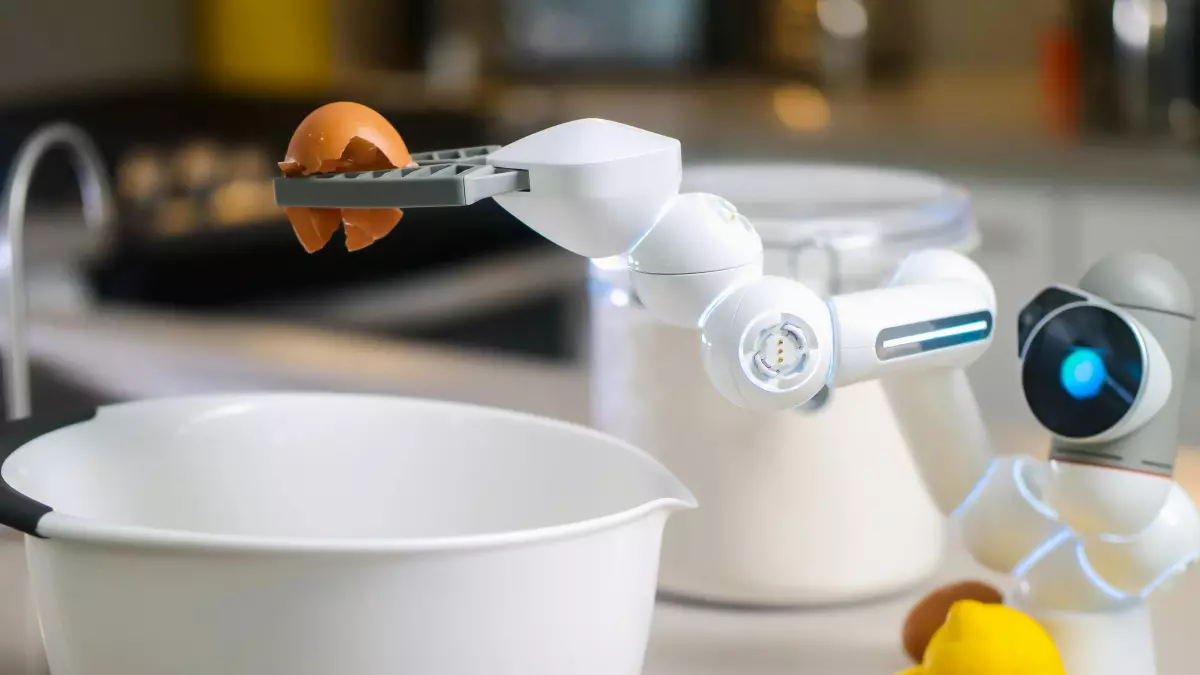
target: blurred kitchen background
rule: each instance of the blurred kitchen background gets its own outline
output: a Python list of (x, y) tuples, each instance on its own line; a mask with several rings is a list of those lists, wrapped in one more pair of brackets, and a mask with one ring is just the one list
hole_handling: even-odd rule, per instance
[[(68, 119), (92, 134), (109, 167), (119, 215), (113, 230), (100, 236), (82, 227), (77, 186), (65, 154), (46, 159), (35, 182), (27, 239), (37, 411), (86, 402), (215, 390), (307, 387), (460, 397), (586, 420), (587, 264), (549, 246), (489, 201), (458, 210), (410, 211), (391, 237), (352, 257), (335, 245), (311, 257), (303, 252), (271, 198), (270, 182), (296, 123), (319, 104), (340, 98), (361, 101), (388, 115), (414, 151), (507, 142), (554, 123), (585, 116), (614, 119), (678, 137), (688, 162), (785, 159), (920, 168), (940, 174), (971, 191), (983, 243), (977, 255), (996, 281), (1007, 327), (1020, 303), (1048, 281), (1075, 282), (1086, 266), (1108, 252), (1135, 247), (1166, 255), (1184, 267), (1200, 290), (1200, 115), (1199, 21), (1191, 0), (257, 0), (0, 0), (0, 168), (7, 167), (22, 139), (43, 122)], [(1006, 434), (1030, 430), (1015, 380), (1013, 338), (1003, 331), (998, 347), (973, 371), (995, 428)], [(1200, 441), (1200, 422), (1191, 417), (1188, 439)]]

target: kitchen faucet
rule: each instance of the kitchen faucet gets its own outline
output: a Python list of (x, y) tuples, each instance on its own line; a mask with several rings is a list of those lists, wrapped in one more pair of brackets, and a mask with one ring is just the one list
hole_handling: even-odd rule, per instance
[(81, 192), (84, 220), (88, 228), (99, 235), (103, 243), (110, 234), (115, 220), (115, 208), (111, 188), (101, 155), (90, 137), (80, 127), (67, 123), (55, 123), (43, 127), (27, 138), (18, 151), (0, 199), (5, 215), (0, 233), (0, 270), (9, 277), (9, 346), (6, 362), (6, 420), (27, 418), (31, 411), (31, 396), (27, 332), (24, 325), (27, 321), (28, 303), (24, 270), (24, 231), (28, 194), (35, 171), (46, 152), (57, 147), (69, 150)]

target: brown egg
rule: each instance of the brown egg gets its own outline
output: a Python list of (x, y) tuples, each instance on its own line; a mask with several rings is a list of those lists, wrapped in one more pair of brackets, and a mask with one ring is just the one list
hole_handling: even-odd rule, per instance
[[(394, 169), (413, 165), (412, 159), (401, 136), (383, 116), (368, 107), (353, 102), (338, 102), (325, 105), (309, 114), (297, 128), (289, 144), (284, 160), (278, 164), (286, 177), (306, 176), (315, 173), (332, 173)], [(398, 208), (364, 209), (333, 209), (287, 208), (285, 212), (304, 248), (310, 253), (324, 248), (341, 222), (345, 224), (347, 250), (356, 251), (389, 234), (403, 215)]]
[(945, 623), (951, 606), (960, 600), (972, 600), (988, 604), (999, 604), (1003, 602), (1003, 594), (993, 586), (980, 581), (964, 581), (939, 587), (927, 595), (911, 609), (904, 623), (902, 633), (902, 641), (905, 652), (914, 663), (921, 663), (926, 649), (935, 632)]

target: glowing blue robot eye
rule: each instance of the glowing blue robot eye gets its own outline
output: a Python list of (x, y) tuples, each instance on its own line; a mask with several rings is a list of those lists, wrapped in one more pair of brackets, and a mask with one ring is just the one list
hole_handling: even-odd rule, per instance
[(1098, 395), (1107, 378), (1107, 374), (1103, 360), (1097, 352), (1091, 349), (1081, 348), (1075, 350), (1063, 360), (1060, 372), (1060, 382), (1066, 392), (1073, 398), (1081, 400), (1093, 398)]

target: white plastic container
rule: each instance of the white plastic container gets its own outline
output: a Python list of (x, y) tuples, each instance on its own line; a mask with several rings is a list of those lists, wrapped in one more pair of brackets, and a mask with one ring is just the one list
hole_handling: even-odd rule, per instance
[(51, 667), (55, 675), (392, 675), (637, 675), (641, 670), (654, 604), (660, 537), (669, 512), (695, 505), (689, 492), (655, 460), (629, 445), (588, 429), (520, 414), (453, 403), (352, 395), (267, 394), (161, 400), (105, 407), (92, 416), (19, 422), (5, 428), (0, 520), (27, 533), (28, 562)]
[[(664, 325), (639, 307), (619, 260), (594, 262), (590, 351), (594, 426), (649, 450), (691, 487), (705, 507), (676, 519), (664, 542), (659, 588), (671, 594), (712, 602), (760, 605), (814, 605), (856, 601), (902, 591), (925, 580), (939, 566), (945, 546), (946, 522), (925, 491), (880, 386), (874, 382), (844, 388), (807, 410), (770, 414), (739, 409), (721, 398), (703, 374), (697, 331)], [(971, 251), (979, 240), (966, 194), (957, 187), (920, 173), (820, 165), (699, 165), (684, 169), (683, 191), (710, 192), (726, 198), (748, 217), (764, 240), (764, 273), (797, 278), (824, 295), (882, 285), (904, 254), (927, 247)]]

